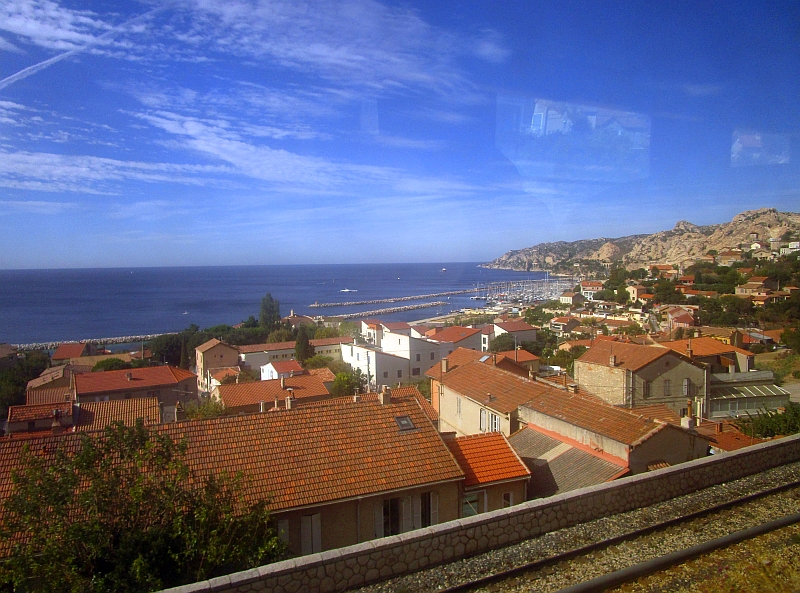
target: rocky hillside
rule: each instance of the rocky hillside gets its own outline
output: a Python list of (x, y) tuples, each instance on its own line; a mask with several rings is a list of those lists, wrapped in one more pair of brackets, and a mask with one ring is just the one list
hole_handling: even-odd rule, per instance
[(755, 240), (767, 242), (771, 237), (780, 237), (788, 231), (800, 233), (800, 213), (782, 213), (770, 207), (738, 214), (731, 222), (704, 226), (698, 226), (686, 221), (679, 221), (673, 229), (649, 235), (645, 234), (614, 238), (603, 238), (564, 242), (541, 243), (532, 247), (511, 251), (489, 263), (485, 267), (521, 270), (536, 270), (569, 271), (575, 263), (600, 263), (616, 262), (631, 268), (645, 267), (654, 263), (678, 264), (705, 254), (711, 250), (722, 251), (737, 247), (748, 248)]

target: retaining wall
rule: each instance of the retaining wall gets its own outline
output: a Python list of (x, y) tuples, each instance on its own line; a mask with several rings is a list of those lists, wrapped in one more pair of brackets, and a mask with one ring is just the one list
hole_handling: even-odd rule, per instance
[(704, 458), (668, 468), (521, 504), (513, 507), (436, 525), (429, 528), (280, 562), (206, 581), (169, 589), (169, 593), (323, 592), (339, 591), (465, 557), (584, 522), (650, 505), (785, 464), (800, 460), (800, 434), (733, 452)]

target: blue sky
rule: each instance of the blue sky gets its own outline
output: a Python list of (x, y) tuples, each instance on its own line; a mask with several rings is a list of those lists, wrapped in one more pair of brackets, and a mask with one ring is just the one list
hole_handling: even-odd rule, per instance
[[(659, 231), (684, 218), (699, 224), (723, 222), (742, 210), (764, 207), (799, 210), (800, 8), (793, 2), (465, 2), (289, 1), (58, 2), (46, 0), (0, 0), (0, 268), (456, 261), (481, 261), (540, 242)], [(545, 107), (567, 125), (554, 135), (533, 123)], [(732, 143), (741, 137), (744, 156), (732, 164)]]

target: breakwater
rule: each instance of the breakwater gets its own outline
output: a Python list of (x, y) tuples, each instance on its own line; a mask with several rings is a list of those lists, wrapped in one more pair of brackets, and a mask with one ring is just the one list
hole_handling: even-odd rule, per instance
[(448, 304), (446, 301), (435, 301), (435, 302), (387, 308), (347, 314), (333, 316), (337, 319), (357, 319), (374, 316), (412, 310), (440, 306)]
[(45, 342), (21, 344), (11, 344), (19, 350), (52, 350), (57, 348), (60, 344), (67, 343), (92, 343), (98, 345), (108, 345), (132, 343), (147, 341), (166, 334), (161, 333), (157, 334), (152, 334), (116, 337), (93, 339), (87, 339), (57, 342)]
[[(467, 289), (465, 290), (460, 290), (441, 292), (422, 295), (376, 299), (356, 301), (320, 303), (316, 302), (308, 306), (314, 308), (334, 307), (343, 306), (352, 306), (398, 302), (417, 300), (469, 293), (476, 292), (477, 289)], [(389, 311), (383, 310), (384, 313)]]

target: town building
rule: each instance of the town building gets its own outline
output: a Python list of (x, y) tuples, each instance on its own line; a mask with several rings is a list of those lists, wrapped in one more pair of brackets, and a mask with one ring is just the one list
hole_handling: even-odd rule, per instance
[(234, 346), (228, 344), (217, 339), (212, 339), (195, 348), (196, 359), (197, 385), (197, 389), (201, 392), (209, 392), (212, 387), (212, 382), (211, 375), (215, 370), (239, 366), (239, 350)]
[(287, 361), (277, 361), (268, 363), (260, 368), (260, 373), (262, 381), (291, 377), (295, 375), (305, 374), (305, 369), (295, 360), (289, 360)]
[(246, 413), (263, 412), (270, 409), (290, 408), (297, 402), (308, 403), (330, 398), (330, 394), (321, 377), (317, 375), (305, 374), (270, 380), (225, 384), (219, 386), (212, 391), (210, 395), (211, 399), (221, 402), (229, 413)]
[(196, 401), (198, 396), (197, 383), (197, 376), (189, 371), (171, 366), (155, 366), (111, 371), (87, 373), (72, 376), (72, 401), (82, 404), (86, 402), (129, 399), (147, 397), (156, 397), (165, 408), (174, 408), (179, 402), (183, 405), (191, 401)]
[(694, 401), (703, 411), (707, 410), (707, 373), (704, 365), (696, 364), (685, 354), (667, 348), (609, 341), (602, 340), (597, 342), (574, 362), (574, 379), (580, 386), (608, 403), (619, 406), (632, 407), (662, 403), (682, 415), (687, 413), (686, 399)]
[[(258, 369), (270, 362), (292, 360), (295, 356), (296, 341), (286, 341), (288, 342), (268, 343), (238, 346), (239, 362), (241, 366)], [(315, 354), (329, 357), (335, 360), (341, 360), (341, 345), (353, 343), (353, 337), (336, 337), (332, 338), (313, 339), (309, 340), (310, 345), (314, 347)]]

